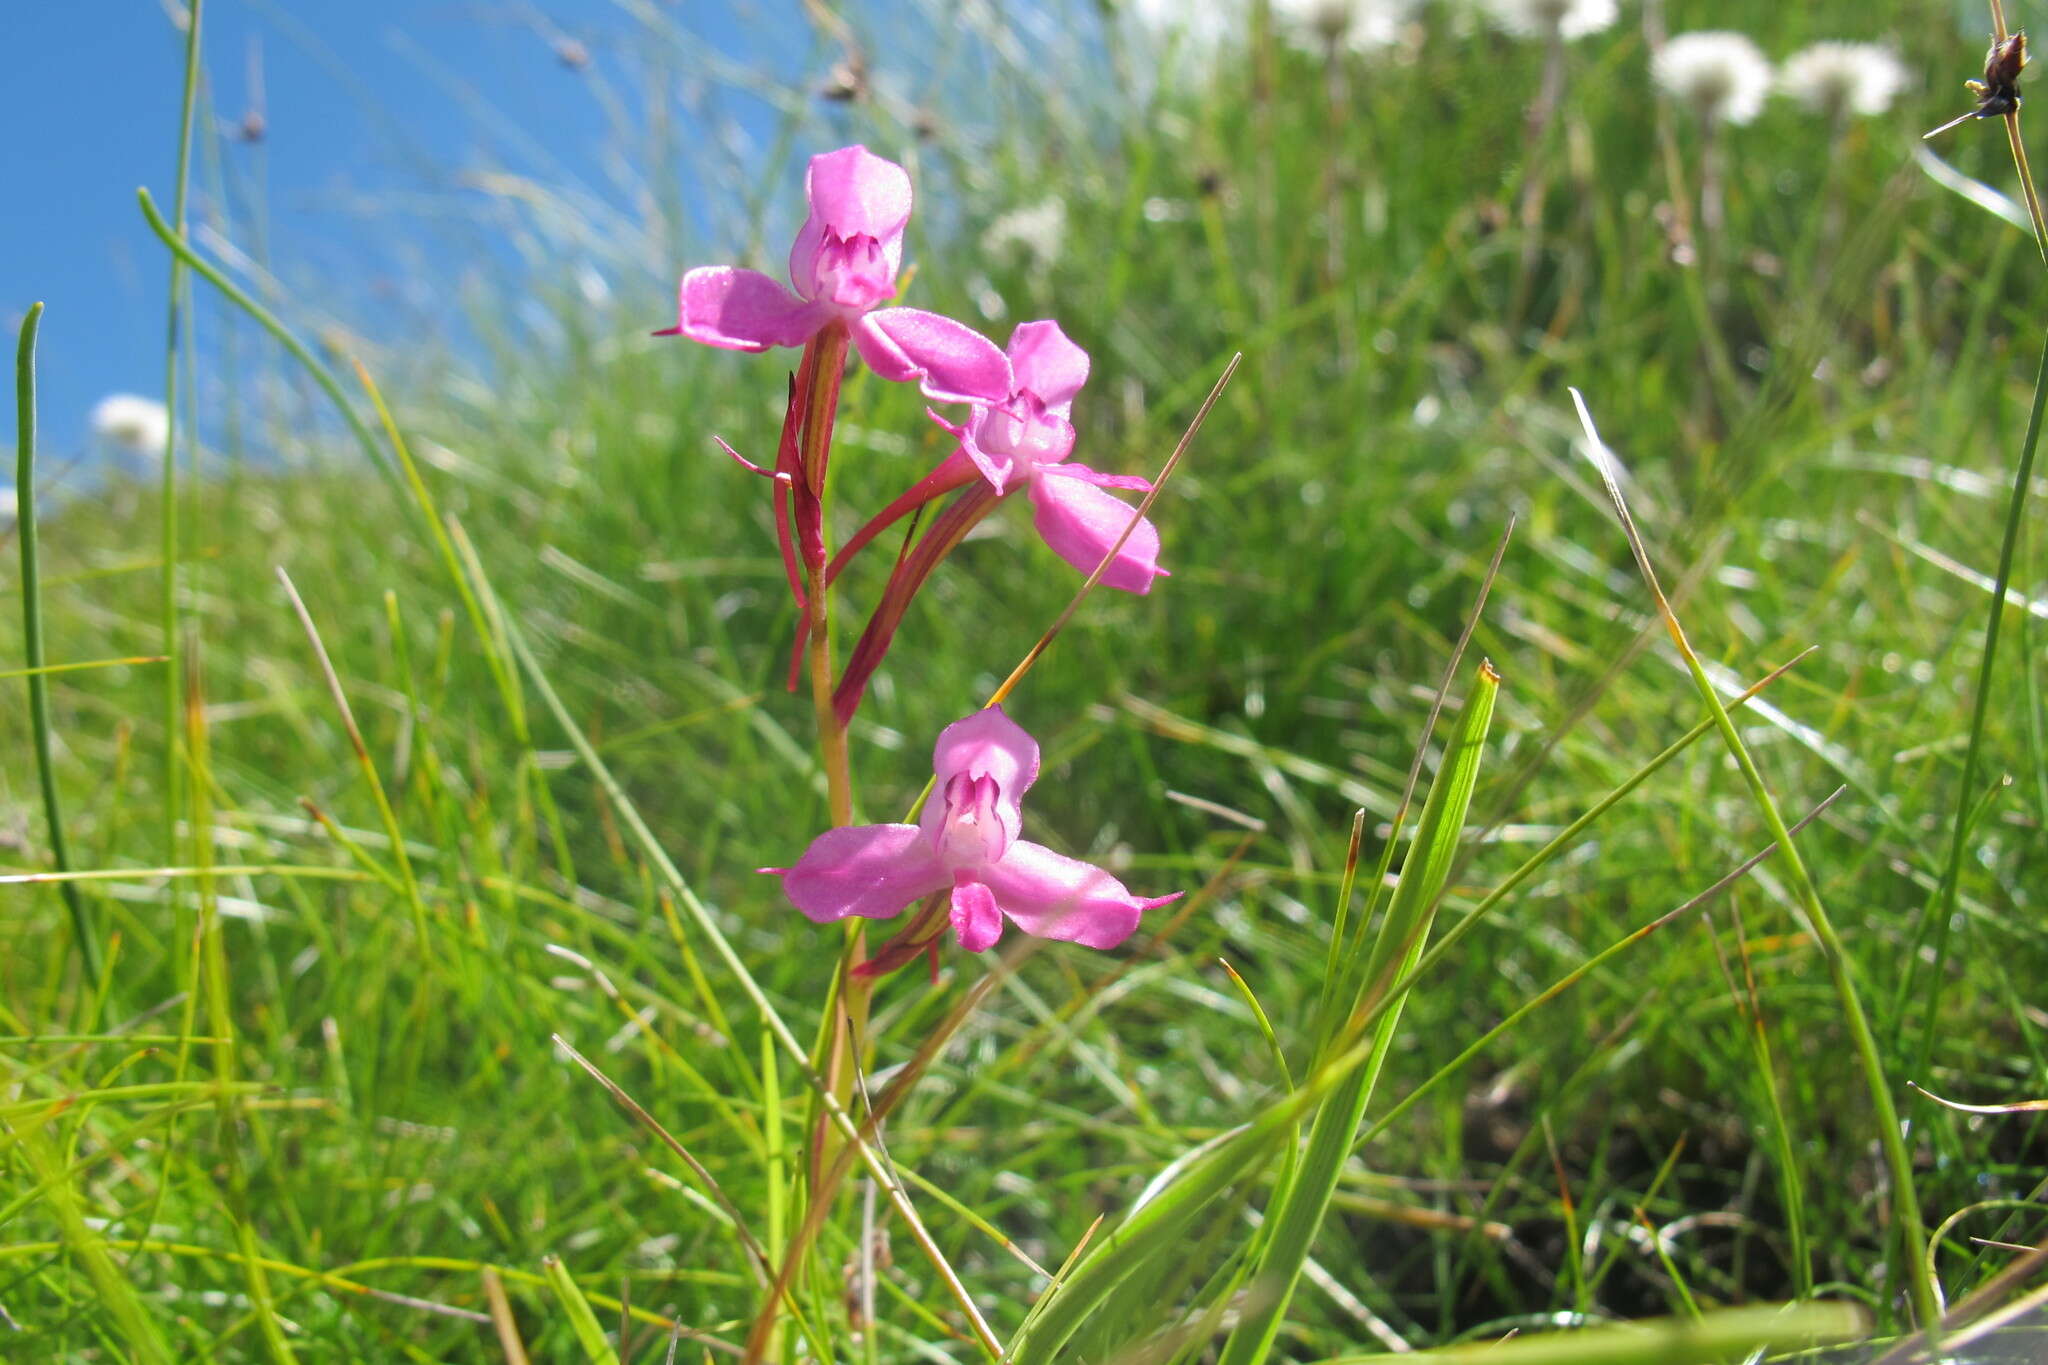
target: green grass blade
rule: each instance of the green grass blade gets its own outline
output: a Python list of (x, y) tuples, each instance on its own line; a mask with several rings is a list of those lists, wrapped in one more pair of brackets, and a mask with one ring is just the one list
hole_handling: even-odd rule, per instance
[(1386, 894), (1389, 871), (1422, 774), (1423, 765), (1445, 703), (1485, 609), (1516, 528), (1516, 519), (1511, 516), (1503, 530), (1460, 634), (1452, 648), (1416, 746), (1398, 803), (1390, 821), (1390, 833), (1371, 876), (1365, 907), (1357, 919), (1355, 943), (1347, 922), (1356, 882), (1358, 842), (1362, 829), (1363, 811), (1355, 822), (1335, 921), (1330, 936), (1328, 962), (1315, 1038), (1317, 1047), (1328, 1046), (1345, 1025), (1344, 1010), (1356, 1011), (1360, 987), (1371, 978), (1369, 961), (1356, 961)]
[[(35, 498), (36, 399), (35, 346), (44, 304), (33, 303), (22, 322), (17, 355), (17, 406), (18, 440), (15, 485), (17, 500), (17, 534), (20, 546), (24, 646), (33, 743), (53, 863), (60, 875), (72, 870), (54, 770), (54, 746), (41, 603), (38, 528)], [(97, 981), (102, 971), (100, 950), (82, 896), (74, 882), (59, 882), (86, 981)]]
[[(1715, 727), (1711, 716), (1697, 724), (1582, 813), (1493, 888), (1475, 906), (1447, 928), (1410, 969), (1403, 972), (1386, 994), (1397, 996), (1445, 961), (1463, 937), (1485, 922), (1506, 903), (1510, 894), (1577, 842), (1578, 838), (1656, 773)], [(1746, 703), (1795, 664), (1796, 659), (1773, 670), (1736, 699), (1737, 707)]]
[[(1358, 1137), (1356, 1145), (1361, 1147), (1386, 1130), (1440, 1084), (1450, 1078), (1499, 1039), (1511, 1033), (1520, 1023), (1609, 962), (1709, 902), (1774, 853), (1778, 845), (1772, 843), (1696, 896), (1633, 931), (1586, 960), (1528, 1000), (1460, 1052), (1456, 1057), (1408, 1093)], [(1791, 828), (1795, 835), (1837, 799), (1844, 789), (1840, 789)]]
[(43, 1204), (57, 1222), (66, 1248), (83, 1263), (104, 1308), (117, 1328), (132, 1359), (146, 1365), (170, 1365), (175, 1358), (129, 1280), (111, 1258), (106, 1241), (90, 1225), (69, 1176), (64, 1173), (64, 1159), (42, 1130), (40, 1117), (31, 1117), (14, 1134), (26, 1159), (30, 1175), (44, 1187)]
[[(158, 606), (162, 650), (169, 661), (161, 704), (164, 727), (164, 861), (176, 862), (180, 807), (179, 748), (182, 675), (177, 656), (180, 645), (179, 614), (179, 539), (177, 474), (180, 334), (188, 295), (184, 260), (174, 253), (170, 262), (164, 366), (166, 425), (161, 461), (160, 530), (162, 560)], [(194, 110), (197, 96), (203, 0), (189, 0), (184, 8), (184, 64), (173, 196), (173, 222), (178, 235), (186, 232)]]
[(281, 564), (274, 571), (311, 646), (328, 691), (349, 740), (358, 767), (370, 791), (413, 917), (419, 954), (430, 962), (433, 949), (429, 912), (422, 895), (395, 810), (318, 629), (292, 578)]
[(1906, 1280), (1915, 1324), (1932, 1332), (1940, 1326), (1939, 1298), (1921, 1252), (1923, 1230), (1911, 1153), (1907, 1150), (1877, 1042), (1855, 981), (1852, 964), (1810, 872), (1761, 773), (1663, 591), (1615, 475), (1613, 457), (1601, 439), (1582, 395), (1574, 388), (1572, 394), (1591, 454), (1657, 609), (1750, 792), (1752, 800), (1776, 844), (1801, 907), (1824, 956), (1876, 1119), (1879, 1141), (1891, 1181), (1890, 1198), (1895, 1246), (1890, 1265)]
[(1439, 1362), (1484, 1362), (1488, 1365), (1711, 1365), (1757, 1351), (1786, 1350), (1852, 1339), (1868, 1329), (1866, 1315), (1852, 1304), (1816, 1303), (1800, 1305), (1735, 1308), (1695, 1317), (1679, 1317), (1539, 1335), (1406, 1356), (1352, 1355), (1328, 1359), (1320, 1365), (1355, 1365), (1400, 1359)]
[(1062, 1348), (1106, 1304), (1113, 1293), (1149, 1261), (1184, 1255), (1189, 1229), (1214, 1201), (1238, 1184), (1257, 1178), (1309, 1107), (1364, 1059), (1359, 1055), (1341, 1059), (1312, 1084), (1190, 1160), (1162, 1186), (1156, 1180), (1152, 1195), (1109, 1233), (1096, 1237), (1068, 1274), (1041, 1297), (1011, 1341), (1005, 1358), (1009, 1365), (1043, 1365), (1057, 1359)]
[[(1222, 1365), (1252, 1365), (1267, 1358), (1329, 1205), (1398, 1023), (1402, 997), (1390, 1000), (1377, 1019), (1372, 1048), (1364, 1066), (1350, 1073), (1317, 1109), (1304, 1156), (1268, 1216), (1269, 1233), (1254, 1284), (1266, 1290), (1235, 1326), (1220, 1358)], [(1411, 971), (1422, 953), (1432, 919), (1453, 862), (1477, 780), (1499, 688), (1499, 677), (1490, 664), (1482, 664), (1452, 743), (1428, 797), (1384, 921), (1372, 945), (1362, 983), (1366, 994), (1385, 989), (1396, 970)]]
[(14, 669), (0, 670), (0, 680), (38, 676), (48, 677), (60, 674), (114, 667), (121, 667), (165, 662), (164, 656), (148, 655), (85, 661), (62, 664), (45, 664)]
[(568, 1316), (572, 1329), (587, 1359), (595, 1365), (619, 1365), (619, 1359), (593, 1309), (558, 1256), (548, 1255), (542, 1259), (543, 1272), (549, 1287), (554, 1293)]
[(1940, 1015), (1940, 999), (1946, 978), (1950, 936), (1965, 852), (2001, 631), (2024, 512), (2032, 485), (2032, 473), (2048, 397), (2048, 340), (2044, 345), (2018, 464), (2008, 502), (1999, 559), (1986, 620), (1965, 756), (1955, 801), (1949, 852), (1938, 894), (1932, 898), (1916, 930), (1907, 962), (1906, 998), (1910, 998), (1920, 976), (1920, 948), (1932, 928), (1933, 944), (1923, 1026), (1912, 1075), (1927, 1076)]
[(1812, 1255), (1805, 1210), (1806, 1199), (1798, 1151), (1791, 1130), (1777, 1074), (1777, 1067), (1767, 1030), (1767, 1022), (1752, 986), (1741, 1024), (1750, 1042), (1760, 1094), (1765, 1104), (1769, 1126), (1768, 1136), (1777, 1170), (1781, 1200), (1784, 1204), (1788, 1247), (1794, 1293), (1801, 1299), (1810, 1298), (1813, 1291)]
[(146, 188), (137, 190), (139, 204), (149, 227), (174, 254), (268, 332), (308, 373), (338, 410), (361, 448), (383, 475), (396, 485), (399, 481), (396, 470), (344, 392), (337, 378), (286, 325), (192, 248), (181, 233), (166, 221)]

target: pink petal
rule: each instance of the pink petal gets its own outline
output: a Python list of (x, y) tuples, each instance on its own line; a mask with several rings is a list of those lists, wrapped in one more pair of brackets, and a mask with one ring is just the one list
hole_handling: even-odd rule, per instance
[(802, 346), (830, 314), (800, 298), (764, 273), (732, 267), (702, 267), (688, 271), (680, 283), (678, 324), (658, 335), (680, 335), (719, 348), (756, 352), (777, 346)]
[(1080, 464), (1071, 462), (1062, 462), (1055, 468), (1047, 468), (1042, 471), (1050, 475), (1071, 479), (1100, 488), (1113, 488), (1147, 493), (1152, 487), (1151, 481), (1137, 475), (1117, 475), (1102, 473)]
[(984, 834), (989, 856), (999, 858), (1021, 831), (1021, 798), (1039, 774), (1039, 745), (997, 705), (975, 713), (946, 727), (936, 741), (933, 761), (936, 789), (921, 815), (920, 824), (936, 848), (945, 843), (949, 824), (973, 812), (954, 809), (953, 793), (956, 782), (963, 779), (972, 784), (992, 783), (995, 789), (990, 811), (999, 828)]
[(843, 316), (855, 316), (896, 295), (896, 267), (874, 238), (863, 235), (844, 240), (828, 231), (814, 258), (810, 278), (793, 280), (798, 293), (816, 302), (828, 304)]
[(961, 947), (970, 952), (984, 952), (999, 940), (1002, 932), (1002, 918), (995, 895), (986, 885), (971, 881), (960, 881), (954, 887), (951, 900), (951, 921)]
[(903, 232), (912, 209), (912, 192), (909, 177), (900, 165), (874, 155), (858, 144), (813, 157), (806, 172), (806, 195), (811, 210), (796, 239), (790, 257), (790, 278), (802, 291), (814, 277), (817, 255), (828, 233), (845, 240), (863, 234), (878, 242), (891, 280), (900, 270)]
[(1022, 815), (1014, 798), (1006, 802), (1001, 788), (992, 777), (973, 778), (958, 772), (946, 782), (942, 790), (928, 800), (919, 824), (932, 843), (942, 864), (956, 873), (970, 872), (1000, 859), (1018, 835)]
[(813, 921), (824, 923), (849, 917), (888, 918), (935, 891), (945, 888), (953, 880), (938, 862), (928, 839), (917, 826), (891, 824), (832, 828), (816, 838), (793, 867), (783, 874), (783, 888), (791, 903)]
[[(1136, 509), (1069, 472), (1074, 465), (1042, 467), (1030, 486), (1036, 529), (1051, 548), (1084, 574), (1092, 573), (1131, 522)], [(1154, 578), (1166, 574), (1157, 564), (1160, 542), (1158, 531), (1148, 518), (1140, 520), (1099, 580), (1107, 586), (1139, 594), (1148, 593)]]
[(1000, 405), (976, 405), (963, 446), (993, 487), (1000, 492), (1010, 491), (1023, 474), (1037, 467), (1064, 462), (1074, 447), (1075, 433), (1070, 421), (1048, 408), (1036, 394), (1025, 390)]
[(864, 361), (881, 377), (896, 382), (918, 381), (925, 395), (942, 402), (999, 402), (1009, 397), (1011, 380), (1009, 363), (995, 344), (963, 324), (934, 313), (910, 308), (886, 308), (870, 312), (853, 321), (853, 340)]
[(1089, 378), (1090, 356), (1067, 337), (1055, 321), (1047, 320), (1022, 323), (1013, 332), (1007, 352), (1013, 370), (1015, 387), (1035, 393), (1056, 416), (1068, 416), (1073, 398)]
[(1136, 898), (1115, 877), (1100, 868), (1027, 841), (1017, 841), (1001, 861), (983, 870), (982, 876), (1004, 914), (1030, 935), (1105, 949), (1119, 946), (1138, 926), (1141, 913), (1178, 897)]
[(935, 743), (933, 764), (938, 783), (942, 786), (958, 773), (974, 778), (991, 777), (1012, 800), (1019, 796), (1037, 779), (1041, 755), (1037, 742), (998, 705), (982, 709), (945, 727)]
[(982, 429), (989, 418), (990, 408), (975, 407), (967, 427), (954, 428), (962, 439), (958, 453), (967, 458), (993, 491), (1000, 493), (1009, 491), (1017, 469), (1015, 459), (991, 453), (975, 434)]

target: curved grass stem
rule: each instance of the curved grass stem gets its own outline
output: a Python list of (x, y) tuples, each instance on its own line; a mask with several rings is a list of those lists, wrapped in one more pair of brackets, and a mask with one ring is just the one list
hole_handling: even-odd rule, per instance
[(1923, 1232), (1913, 1167), (1874, 1032), (1861, 1000), (1848, 954), (1777, 804), (1662, 589), (1614, 473), (1614, 461), (1602, 441), (1582, 395), (1574, 388), (1572, 396), (1594, 461), (1656, 609), (1728, 749), (1777, 848), (1803, 914), (1822, 951), (1876, 1120), (1877, 1134), (1890, 1181), (1894, 1249), (1889, 1259), (1894, 1273), (1903, 1273), (1916, 1326), (1927, 1331), (1939, 1330), (1940, 1307), (1934, 1283), (1919, 1252)]
[[(1940, 1014), (1938, 1006), (1946, 971), (1951, 926), (1956, 910), (1962, 865), (1979, 783), (1978, 776), (2002, 622), (2008, 606), (2008, 594), (2048, 396), (2048, 338), (2044, 345), (2020, 456), (2008, 501), (1997, 570), (1992, 584), (1966, 747), (1951, 827), (1950, 845), (1942, 880), (1914, 939), (1916, 947), (1933, 931), (1932, 980), (1921, 1038), (1915, 1056), (1915, 1074), (1927, 1075)], [(1919, 954), (1909, 956), (1909, 989), (1918, 976)]]
[[(35, 496), (36, 402), (35, 351), (43, 303), (32, 304), (21, 325), (16, 367), (17, 407), (16, 528), (20, 548), (24, 646), (33, 744), (54, 869), (61, 874), (71, 871), (64, 823), (54, 774), (54, 742), (41, 604), (38, 529)], [(102, 970), (100, 949), (79, 890), (73, 882), (59, 882), (86, 981), (96, 987)]]
[(398, 473), (348, 398), (334, 375), (284, 323), (192, 248), (182, 233), (166, 221), (146, 188), (137, 190), (139, 205), (150, 228), (175, 255), (256, 322), (302, 366), (340, 412), (354, 438), (382, 475), (397, 485)]
[[(168, 660), (162, 701), (164, 730), (164, 862), (176, 862), (180, 807), (179, 752), (183, 678), (179, 663), (179, 531), (177, 509), (177, 455), (179, 448), (179, 356), (187, 290), (185, 259), (174, 252), (170, 265), (164, 368), (166, 423), (161, 463), (160, 524), (162, 566), (159, 607), (162, 652)], [(193, 119), (196, 102), (203, 0), (189, 0), (185, 10), (185, 51), (172, 212), (173, 229), (181, 238), (186, 229)]]

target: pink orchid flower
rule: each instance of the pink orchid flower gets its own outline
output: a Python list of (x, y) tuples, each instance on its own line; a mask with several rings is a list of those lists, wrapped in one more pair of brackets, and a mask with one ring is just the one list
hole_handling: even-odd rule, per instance
[[(1069, 460), (1076, 437), (1070, 418), (1073, 399), (1089, 377), (1089, 355), (1063, 333), (1055, 320), (1022, 323), (1014, 330), (1007, 352), (1012, 386), (977, 403), (965, 427), (932, 413), (933, 420), (961, 441), (961, 450), (999, 495), (1026, 481), (1036, 528), (1049, 547), (1082, 573), (1092, 573), (1131, 523), (1133, 509), (1104, 489), (1150, 490), (1144, 478), (1103, 474)], [(1103, 572), (1102, 584), (1143, 595), (1164, 571), (1158, 564), (1161, 537), (1151, 520), (1141, 519)]]
[[(1133, 521), (1134, 509), (1103, 489), (1150, 490), (1143, 478), (1101, 474), (1069, 459), (1075, 439), (1070, 417), (1073, 399), (1088, 378), (1089, 358), (1052, 320), (1019, 324), (1006, 353), (1011, 384), (978, 397), (966, 426), (956, 425), (933, 411), (931, 418), (960, 442), (955, 450), (856, 532), (832, 559), (825, 577), (834, 582), (852, 558), (899, 520), (940, 497), (975, 484), (936, 518), (921, 540), (900, 559), (847, 662), (834, 702), (842, 722), (855, 714), (869, 680), (886, 655), (909, 604), (934, 569), (1002, 498), (1024, 485), (1033, 504), (1035, 526), (1049, 546), (1083, 574), (1092, 574), (1129, 527), (1130, 533), (1103, 570), (1102, 584), (1143, 595), (1166, 571), (1158, 565), (1160, 536), (1149, 517)], [(804, 615), (790, 669), (790, 687), (795, 688), (810, 616)]]
[(777, 870), (790, 901), (811, 920), (824, 924), (852, 916), (889, 919), (927, 896), (950, 890), (950, 922), (963, 949), (982, 953), (1000, 940), (1005, 916), (1028, 934), (1106, 949), (1119, 945), (1137, 928), (1141, 912), (1178, 899), (1135, 897), (1108, 871), (1020, 839), (1021, 797), (1039, 775), (1039, 745), (999, 707), (990, 707), (945, 727), (934, 749), (935, 790), (918, 823), (831, 828), (812, 842), (793, 868)]
[(877, 306), (895, 295), (905, 227), (912, 209), (911, 184), (903, 168), (856, 145), (811, 158), (805, 177), (810, 212), (790, 251), (789, 273), (794, 292), (764, 273), (735, 267), (698, 267), (683, 276), (679, 289), (677, 325), (657, 335), (680, 335), (719, 348), (755, 352), (778, 346), (802, 346), (834, 323), (846, 327), (862, 359), (879, 375), (894, 382), (917, 380), (927, 395), (939, 401), (965, 401), (1008, 385), (1008, 363), (992, 342), (966, 326), (937, 314), (912, 308)]

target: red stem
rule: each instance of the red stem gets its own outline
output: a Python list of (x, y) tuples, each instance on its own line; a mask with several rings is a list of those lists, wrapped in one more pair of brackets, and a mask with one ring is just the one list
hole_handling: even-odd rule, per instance
[[(892, 525), (915, 510), (979, 477), (979, 472), (963, 450), (957, 450), (900, 495), (865, 525), (834, 554), (827, 569), (824, 582), (828, 589), (834, 584), (852, 558)], [(789, 691), (797, 690), (803, 652), (810, 631), (810, 608), (800, 591), (798, 601), (801, 613), (796, 633), (788, 681)]]
[(933, 570), (995, 506), (1002, 496), (983, 481), (954, 501), (934, 522), (912, 553), (900, 561), (850, 656), (834, 697), (834, 707), (843, 725), (858, 709), (865, 687), (886, 654), (909, 605)]

